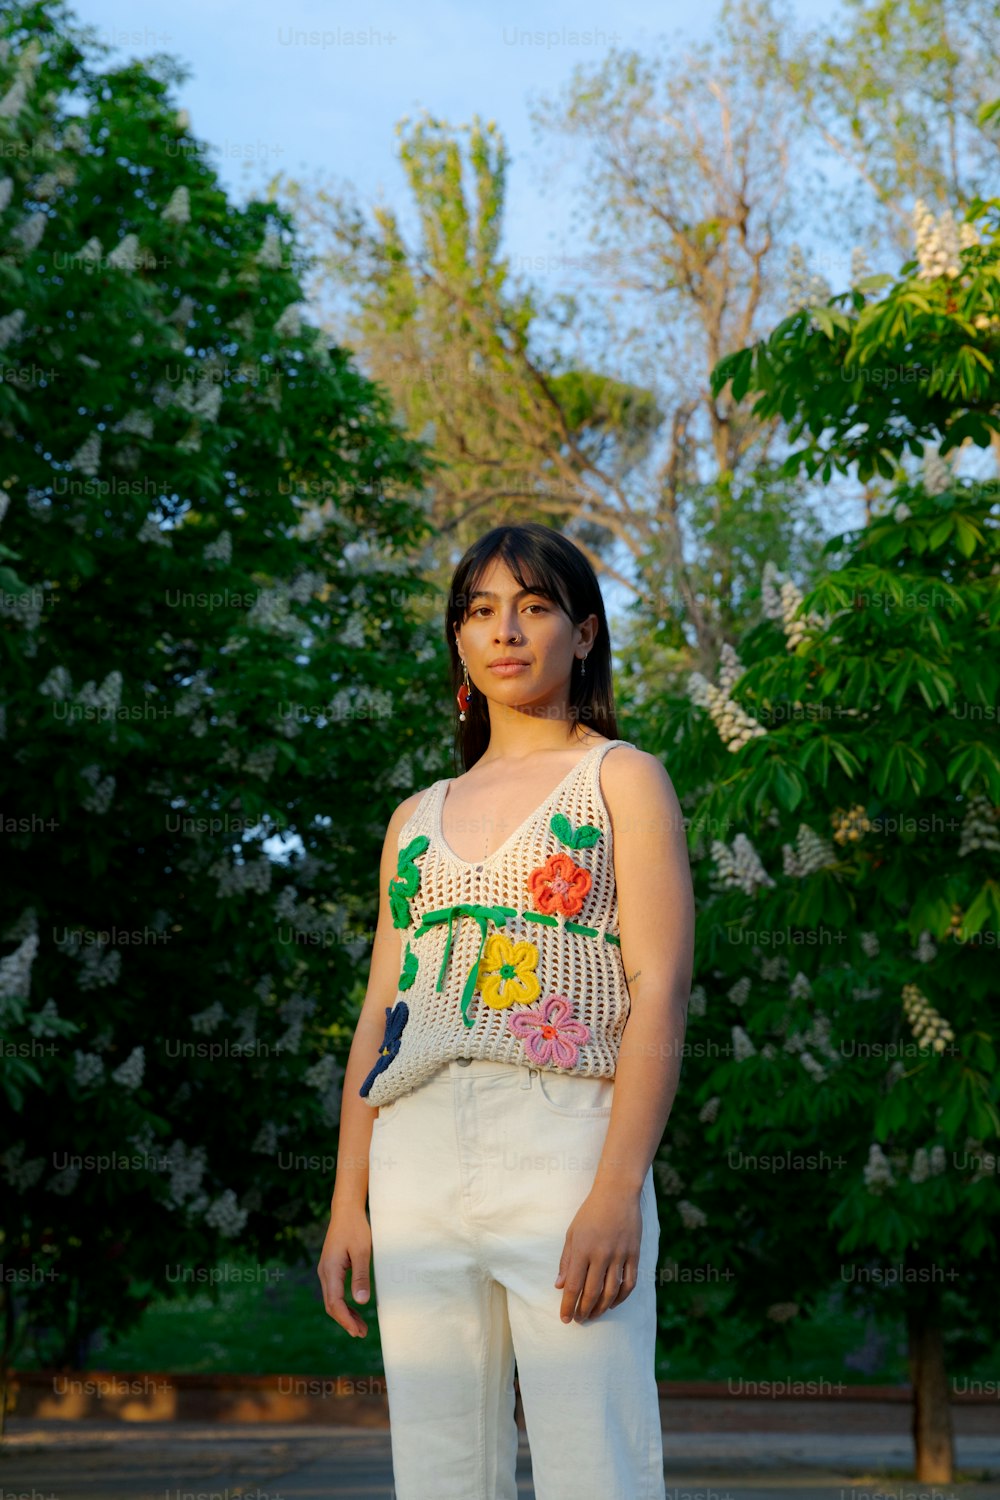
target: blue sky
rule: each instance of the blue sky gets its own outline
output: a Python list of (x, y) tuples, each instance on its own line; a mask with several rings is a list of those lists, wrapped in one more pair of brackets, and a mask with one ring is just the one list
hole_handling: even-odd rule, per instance
[[(244, 198), (279, 170), (306, 181), (321, 178), (350, 188), (363, 204), (382, 198), (404, 211), (409, 196), (396, 156), (396, 122), (427, 110), (457, 126), (476, 114), (498, 123), (511, 154), (503, 247), (513, 266), (546, 290), (566, 289), (560, 258), (577, 243), (571, 218), (580, 205), (571, 153), (554, 173), (553, 161), (573, 148), (536, 138), (530, 119), (531, 97), (557, 93), (577, 64), (596, 64), (612, 46), (652, 51), (667, 38), (674, 47), (709, 39), (720, 5), (696, 0), (620, 0), (614, 7), (553, 1), (460, 5), (449, 0), (375, 0), (367, 7), (306, 0), (148, 0), (78, 0), (75, 14), (121, 57), (168, 51), (188, 67), (192, 76), (178, 90), (178, 103), (188, 110), (194, 135), (213, 149), (209, 157), (234, 199)], [(831, 19), (829, 0), (789, 0), (800, 26)]]
[[(369, 6), (324, 4), (313, 0), (142, 0), (79, 0), (75, 14), (124, 56), (169, 51), (190, 66), (192, 76), (179, 93), (196, 135), (216, 148), (211, 159), (235, 197), (277, 169), (304, 178), (321, 174), (352, 185), (363, 202), (381, 196), (399, 206), (405, 198), (402, 174), (395, 160), (395, 122), (426, 110), (457, 125), (476, 114), (497, 121), (512, 154), (504, 247), (515, 260), (529, 257), (540, 281), (571, 240), (570, 216), (575, 200), (571, 171), (552, 176), (553, 144), (535, 140), (529, 117), (529, 96), (557, 91), (578, 63), (596, 63), (611, 46), (651, 48), (658, 38), (707, 39), (719, 8), (692, 0), (621, 0), (612, 6), (568, 4), (568, 0), (461, 5), (443, 0), (374, 0)], [(793, 0), (796, 17), (804, 24), (829, 17), (831, 8), (824, 0)]]

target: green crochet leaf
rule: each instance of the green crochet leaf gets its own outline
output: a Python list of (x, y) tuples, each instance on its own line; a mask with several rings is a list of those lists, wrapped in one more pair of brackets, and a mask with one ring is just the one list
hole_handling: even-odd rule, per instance
[(593, 847), (602, 836), (602, 830), (591, 825), (583, 825), (576, 831), (574, 847), (579, 848), (586, 848)]
[(430, 841), (428, 836), (422, 835), (412, 840), (399, 854), (397, 867), (401, 871), (404, 865), (410, 864), (428, 848)]
[(601, 830), (591, 825), (581, 825), (576, 831), (564, 814), (555, 814), (550, 821), (550, 829), (561, 842), (571, 849), (592, 848), (602, 836)]
[(409, 899), (416, 894), (420, 887), (421, 872), (414, 862), (428, 848), (430, 841), (428, 836), (422, 835), (414, 839), (397, 855), (397, 875), (389, 883), (388, 891), (394, 928), (404, 928), (410, 925)]
[(407, 940), (406, 949), (406, 954), (398, 983), (398, 990), (405, 991), (412, 987), (418, 973), (418, 959), (416, 954), (412, 952)]

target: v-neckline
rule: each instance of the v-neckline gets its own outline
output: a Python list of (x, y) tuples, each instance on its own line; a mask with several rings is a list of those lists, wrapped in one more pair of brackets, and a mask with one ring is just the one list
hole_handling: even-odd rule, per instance
[(561, 793), (566, 785), (575, 777), (596, 752), (622, 742), (618, 740), (607, 740), (591, 747), (548, 795), (511, 833), (495, 850), (480, 859), (468, 860), (458, 855), (446, 841), (443, 831), (443, 810), (448, 788), (455, 778), (442, 779), (436, 803), (434, 826), (437, 843), (446, 856), (455, 863), (470, 869), (481, 869), (503, 851), (537, 817), (539, 813)]

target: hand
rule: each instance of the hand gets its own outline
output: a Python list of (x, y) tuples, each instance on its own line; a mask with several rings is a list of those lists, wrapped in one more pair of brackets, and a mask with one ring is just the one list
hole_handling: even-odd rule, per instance
[(317, 1271), (321, 1283), (326, 1312), (353, 1337), (364, 1337), (369, 1329), (366, 1321), (346, 1303), (344, 1292), (345, 1276), (349, 1266), (351, 1270), (351, 1292), (356, 1301), (366, 1302), (370, 1294), (370, 1262), (372, 1242), (370, 1224), (363, 1209), (332, 1213)]
[(640, 1194), (615, 1192), (614, 1196), (591, 1191), (568, 1228), (555, 1286), (564, 1288), (560, 1312), (562, 1320), (580, 1322), (600, 1316), (611, 1307), (619, 1305), (630, 1295), (637, 1283), (642, 1230)]

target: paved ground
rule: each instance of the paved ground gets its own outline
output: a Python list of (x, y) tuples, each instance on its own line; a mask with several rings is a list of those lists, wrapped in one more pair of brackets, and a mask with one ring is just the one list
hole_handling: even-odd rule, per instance
[[(238, 1500), (393, 1500), (388, 1432), (383, 1429), (253, 1425), (64, 1423), (12, 1419), (0, 1458), (0, 1500)], [(691, 1429), (665, 1432), (666, 1500), (1000, 1500), (1000, 1412), (989, 1412), (989, 1424), (977, 1421), (971, 1434), (958, 1429), (957, 1450), (960, 1478), (949, 1486), (933, 1486), (912, 1481), (910, 1445), (904, 1429), (891, 1437), (866, 1431), (747, 1431)], [(528, 1450), (523, 1434), (518, 1464), (519, 1500), (534, 1500)]]

